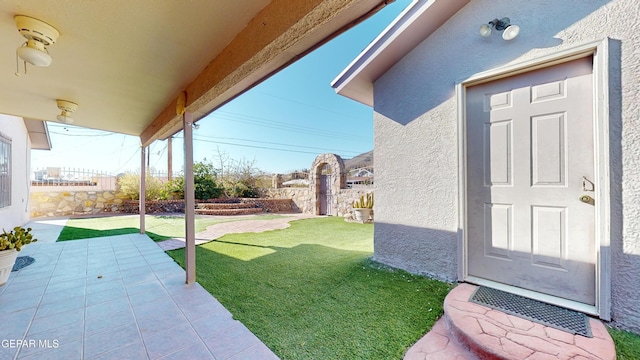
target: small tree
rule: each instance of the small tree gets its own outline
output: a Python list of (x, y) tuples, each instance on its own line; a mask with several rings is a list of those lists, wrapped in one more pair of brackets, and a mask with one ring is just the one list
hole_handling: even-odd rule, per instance
[(235, 160), (230, 157), (228, 153), (222, 151), (218, 148), (215, 156), (216, 158), (215, 163), (217, 167), (214, 169), (217, 174), (225, 196), (230, 197), (258, 197), (262, 194), (258, 183), (261, 173), (255, 165), (255, 159), (250, 161), (245, 159)]
[(204, 159), (203, 161), (194, 163), (194, 184), (195, 198), (197, 199), (204, 200), (221, 197), (223, 191), (218, 185), (216, 181), (218, 178), (212, 163)]

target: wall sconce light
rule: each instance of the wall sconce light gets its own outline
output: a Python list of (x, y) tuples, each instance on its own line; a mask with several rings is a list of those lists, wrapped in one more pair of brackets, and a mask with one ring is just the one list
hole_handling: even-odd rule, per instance
[(503, 31), (502, 38), (505, 40), (511, 40), (518, 36), (520, 30), (519, 26), (511, 24), (509, 18), (505, 17), (504, 18), (491, 20), (488, 24), (481, 25), (479, 31), (481, 36), (486, 37), (490, 36), (493, 28), (494, 28), (498, 31)]

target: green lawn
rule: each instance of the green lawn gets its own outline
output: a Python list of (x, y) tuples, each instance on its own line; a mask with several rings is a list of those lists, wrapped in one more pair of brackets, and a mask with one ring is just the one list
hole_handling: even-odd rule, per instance
[[(135, 233), (139, 233), (139, 215), (124, 215), (122, 216), (102, 217), (79, 219), (70, 219), (65, 227), (62, 231), (57, 241), (65, 241)], [(154, 241), (159, 241), (175, 237), (184, 237), (185, 229), (185, 222), (183, 216), (164, 215), (149, 215), (145, 216), (146, 232)], [(219, 218), (208, 217), (196, 218), (195, 225), (197, 233), (205, 230), (207, 226), (223, 222), (246, 220), (266, 220), (284, 216), (281, 215), (269, 214), (249, 217), (229, 217)]]
[(625, 331), (609, 328), (608, 330), (614, 341), (616, 349), (617, 360), (636, 360), (640, 359), (640, 335)]
[[(227, 235), (218, 240), (196, 247), (197, 281), (212, 294), (282, 359), (400, 359), (408, 348), (428, 331), (442, 312), (442, 303), (451, 286), (447, 284), (383, 267), (368, 260), (372, 253), (373, 226), (345, 222), (342, 218), (332, 217), (295, 221), (290, 228), (257, 234), (252, 233)], [(184, 249), (167, 252), (180, 264), (184, 266)]]

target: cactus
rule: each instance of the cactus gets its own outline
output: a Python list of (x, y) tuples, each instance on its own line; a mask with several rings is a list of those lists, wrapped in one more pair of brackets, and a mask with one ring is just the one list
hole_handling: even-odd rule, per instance
[(368, 193), (368, 194), (360, 196), (359, 200), (354, 201), (353, 205), (352, 203), (353, 208), (365, 208), (372, 209), (374, 205), (373, 193)]
[(3, 233), (0, 236), (0, 251), (4, 250), (8, 250), (15, 249), (16, 251), (20, 251), (22, 246), (37, 241), (30, 232), (33, 229), (29, 228), (15, 227), (12, 231), (8, 232), (3, 229)]

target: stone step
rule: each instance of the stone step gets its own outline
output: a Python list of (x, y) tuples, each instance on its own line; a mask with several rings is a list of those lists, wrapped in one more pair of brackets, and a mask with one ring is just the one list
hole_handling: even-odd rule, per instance
[(460, 284), (447, 295), (444, 304), (445, 315), (436, 324), (429, 333), (408, 350), (404, 359), (466, 359), (470, 360), (483, 359), (603, 359), (616, 359), (615, 346), (603, 323), (590, 317), (590, 322), (593, 338), (575, 335), (473, 303), (468, 301), (477, 286), (466, 284)]
[(251, 203), (198, 203), (196, 206), (197, 209), (208, 209), (212, 210), (221, 209), (243, 209), (256, 208), (257, 206)]
[(262, 212), (262, 209), (253, 207), (254, 208), (243, 208), (211, 209), (195, 209), (195, 213), (201, 215), (248, 215), (260, 213)]

